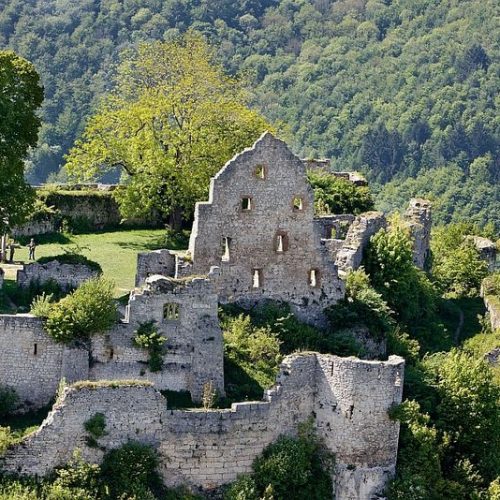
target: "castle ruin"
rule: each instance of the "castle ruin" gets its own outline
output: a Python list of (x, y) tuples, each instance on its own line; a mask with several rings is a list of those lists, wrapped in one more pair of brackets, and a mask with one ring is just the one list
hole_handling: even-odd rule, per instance
[[(391, 356), (388, 361), (370, 361), (312, 353), (300, 353), (285, 357), (275, 386), (265, 393), (263, 401), (236, 403), (228, 410), (171, 410), (159, 390), (189, 391), (194, 401), (201, 401), (204, 383), (211, 382), (220, 394), (224, 394), (223, 339), (217, 316), (218, 303), (235, 303), (248, 307), (267, 299), (286, 302), (301, 320), (320, 326), (326, 323), (323, 309), (344, 297), (346, 273), (361, 266), (363, 251), (372, 235), (387, 225), (383, 213), (315, 217), (312, 190), (306, 179), (306, 163), (292, 154), (284, 143), (266, 132), (255, 144), (230, 160), (211, 181), (209, 201), (197, 203), (188, 253), (164, 250), (138, 254), (136, 289), (131, 292), (124, 317), (104, 335), (93, 337), (87, 344), (68, 346), (55, 343), (43, 330), (43, 321), (30, 315), (0, 315), (0, 384), (16, 388), (25, 408), (38, 408), (51, 402), (62, 378), (75, 385), (67, 387), (38, 431), (0, 457), (0, 468), (7, 472), (41, 475), (66, 462), (75, 448), (81, 448), (85, 459), (99, 463), (103, 451), (86, 446), (83, 423), (98, 411), (106, 416), (108, 428), (100, 444), (103, 448), (116, 447), (132, 438), (152, 445), (160, 452), (162, 477), (167, 485), (186, 484), (211, 490), (250, 470), (253, 459), (282, 433), (295, 433), (298, 424), (310, 418), (329, 449), (337, 455), (334, 477), (336, 498), (341, 500), (368, 499), (381, 493), (395, 470), (399, 424), (389, 419), (388, 410), (401, 401), (404, 359)], [(160, 372), (148, 369), (148, 354), (132, 341), (139, 326), (152, 321), (167, 343)], [(427, 231), (415, 231), (415, 237), (426, 240), (414, 245), (420, 263), (428, 250)]]

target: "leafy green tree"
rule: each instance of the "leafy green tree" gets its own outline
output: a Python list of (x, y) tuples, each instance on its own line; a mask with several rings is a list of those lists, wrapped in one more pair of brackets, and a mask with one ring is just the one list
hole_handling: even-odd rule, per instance
[(80, 287), (57, 303), (51, 305), (45, 324), (46, 331), (58, 342), (67, 343), (77, 340), (87, 340), (91, 335), (105, 331), (113, 325), (117, 317), (116, 305), (113, 296), (114, 285), (103, 278), (96, 278), (85, 282)]
[(173, 225), (179, 225), (181, 213), (190, 214), (196, 201), (207, 197), (210, 177), (237, 152), (250, 144), (269, 126), (261, 116), (247, 108), (245, 92), (238, 81), (226, 75), (202, 37), (194, 32), (170, 42), (158, 42), (140, 45), (137, 50), (125, 54), (118, 72), (116, 91), (105, 98), (98, 111), (89, 121), (83, 138), (70, 153), (66, 166), (67, 171), (74, 176), (85, 179), (93, 178), (110, 169), (121, 168), (125, 187), (115, 192), (124, 216), (144, 215), (155, 209), (171, 219)]
[(456, 297), (475, 296), (479, 294), (481, 283), (488, 273), (488, 264), (480, 258), (480, 254), (475, 247), (470, 235), (480, 232), (477, 228), (470, 224), (460, 223), (436, 228), (433, 232), (431, 241), (432, 259), (432, 275), (440, 286), (443, 292)]
[(23, 221), (34, 201), (34, 194), (24, 180), (24, 161), (29, 148), (36, 145), (40, 120), (35, 113), (43, 101), (43, 90), (39, 82), (39, 77), (33, 65), (11, 51), (0, 51), (0, 128), (0, 234), (4, 233), (7, 225), (15, 225)]
[(396, 224), (388, 230), (381, 230), (372, 237), (366, 253), (366, 269), (370, 276), (371, 281), (376, 290), (380, 293), (391, 309), (396, 313), (396, 317), (410, 328), (417, 322), (432, 318), (436, 310), (437, 295), (431, 283), (424, 273), (413, 265), (412, 246), (409, 235), (401, 226)]
[(358, 214), (372, 209), (374, 204), (368, 187), (364, 186), (357, 186), (347, 179), (337, 177), (325, 171), (317, 170), (308, 170), (308, 180), (314, 190), (314, 199), (316, 213), (321, 214)]

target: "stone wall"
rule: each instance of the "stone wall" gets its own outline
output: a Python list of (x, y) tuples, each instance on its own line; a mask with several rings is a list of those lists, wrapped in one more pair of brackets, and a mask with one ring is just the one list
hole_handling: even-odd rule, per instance
[[(95, 337), (92, 341), (90, 379), (95, 380), (112, 379), (142, 379), (154, 382), (157, 389), (182, 390), (189, 390), (194, 401), (200, 401), (205, 383), (212, 381), (219, 394), (224, 396), (223, 353), (222, 333), (218, 320), (218, 300), (212, 284), (209, 280), (198, 278), (182, 281), (156, 275), (147, 278), (145, 289), (131, 293), (126, 321), (114, 328), (104, 336)], [(160, 372), (151, 372), (147, 366), (148, 352), (133, 345), (133, 338), (139, 326), (153, 320), (157, 329), (167, 340), (164, 345), (163, 366)], [(169, 318), (167, 308), (171, 308)]]
[[(144, 290), (133, 293), (130, 299), (126, 321), (116, 325), (106, 333), (92, 338), (90, 347), (83, 346), (71, 349), (55, 342), (44, 332), (42, 320), (31, 315), (0, 315), (0, 385), (9, 385), (16, 389), (24, 407), (34, 408), (44, 406), (54, 397), (61, 378), (71, 381), (91, 379), (97, 380), (140, 379), (153, 382), (158, 389), (187, 390), (194, 401), (201, 401), (204, 384), (211, 380), (219, 395), (224, 396), (223, 346), (222, 333), (218, 321), (218, 301), (212, 285), (208, 280), (198, 278), (181, 282), (158, 276), (149, 277)], [(165, 337), (162, 371), (150, 372), (148, 365), (149, 353), (145, 350), (134, 346), (133, 339), (139, 325), (154, 320), (158, 332)], [(173, 307), (173, 317), (166, 317), (166, 306)]]
[(50, 281), (54, 281), (64, 290), (68, 290), (76, 288), (84, 282), (95, 277), (99, 276), (100, 272), (83, 264), (61, 264), (56, 259), (42, 264), (35, 262), (23, 265), (23, 268), (17, 271), (17, 283), (20, 287), (27, 288), (31, 282), (42, 284)]
[(248, 306), (264, 299), (282, 300), (288, 302), (300, 319), (314, 323), (321, 321), (323, 308), (335, 302), (344, 295), (344, 284), (338, 277), (336, 268), (325, 245), (321, 243), (321, 228), (314, 223), (313, 191), (307, 180), (305, 168), (301, 160), (294, 156), (283, 142), (266, 132), (253, 146), (236, 156), (223, 167), (212, 180), (208, 202), (197, 203), (189, 247), (192, 263), (191, 271), (194, 275), (207, 273), (213, 265), (220, 267), (220, 279), (217, 284), (221, 302), (239, 302)]
[(35, 220), (29, 221), (24, 224), (20, 226), (14, 227), (12, 230), (12, 237), (17, 240), (20, 237), (31, 237), (39, 235), (49, 234), (54, 233), (58, 231), (60, 227), (60, 218), (56, 217), (47, 217), (46, 219), (40, 220)]
[(411, 198), (408, 208), (405, 214), (405, 219), (409, 227), (413, 244), (413, 261), (416, 266), (421, 269), (425, 268), (430, 255), (430, 240), (432, 224), (431, 209), (431, 205), (428, 200), (417, 198)]
[(137, 267), (135, 281), (135, 286), (138, 287), (142, 286), (145, 282), (147, 277), (156, 274), (173, 277), (175, 276), (176, 261), (175, 252), (167, 249), (137, 253)]
[(284, 361), (275, 387), (267, 392), (263, 402), (236, 403), (228, 410), (194, 411), (167, 410), (168, 402), (151, 387), (126, 385), (90, 386), (84, 383), (67, 389), (39, 430), (9, 450), (0, 463), (6, 472), (43, 475), (69, 460), (75, 447), (82, 449), (84, 459), (97, 462), (101, 461), (103, 450), (86, 447), (84, 423), (97, 412), (105, 414), (107, 434), (99, 439), (100, 446), (106, 449), (117, 447), (131, 439), (151, 444), (159, 450), (161, 459), (160, 470), (166, 485), (186, 484), (210, 489), (232, 481), (240, 474), (251, 471), (252, 461), (282, 433), (294, 434), (298, 424), (311, 417), (329, 449), (336, 453), (336, 470), (334, 475), (337, 500), (367, 500), (382, 492), (387, 479), (393, 474), (395, 468), (399, 426), (389, 419), (387, 411), (401, 400), (404, 360), (395, 356), (384, 363), (310, 353), (288, 356)]
[(489, 317), (491, 327), (493, 331), (500, 329), (500, 297), (492, 295), (485, 295), (483, 298)]
[(38, 408), (48, 404), (55, 396), (61, 378), (65, 378), (69, 382), (88, 378), (88, 352), (80, 349), (71, 349), (55, 342), (46, 334), (43, 328), (42, 320), (31, 315), (0, 315), (0, 385), (12, 386), (17, 392), (24, 408)]
[(386, 227), (386, 220), (384, 216), (381, 212), (367, 212), (357, 216), (349, 228), (345, 240), (337, 254), (335, 263), (338, 267), (339, 275), (344, 278), (350, 270), (356, 270), (361, 264), (364, 250), (368, 244), (371, 237), (381, 229)]

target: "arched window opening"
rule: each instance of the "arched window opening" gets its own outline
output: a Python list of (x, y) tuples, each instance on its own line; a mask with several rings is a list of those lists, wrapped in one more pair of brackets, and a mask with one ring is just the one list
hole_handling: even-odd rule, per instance
[(315, 288), (319, 286), (319, 271), (316, 269), (311, 269), (309, 273), (309, 286)]
[(262, 270), (260, 269), (253, 269), (252, 272), (252, 288), (256, 289), (261, 287), (262, 285)]

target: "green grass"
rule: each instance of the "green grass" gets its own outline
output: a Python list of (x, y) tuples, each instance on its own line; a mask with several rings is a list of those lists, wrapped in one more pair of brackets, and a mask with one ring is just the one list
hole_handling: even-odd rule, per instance
[[(90, 259), (100, 264), (103, 270), (104, 277), (113, 281), (116, 285), (116, 296), (120, 296), (134, 287), (134, 279), (136, 270), (137, 252), (153, 250), (162, 248), (183, 249), (187, 248), (187, 234), (183, 233), (180, 237), (176, 235), (168, 235), (164, 229), (140, 229), (138, 230), (125, 230), (75, 235), (60, 234), (36, 238), (37, 244), (36, 255), (37, 259), (42, 257), (53, 256), (63, 253), (64, 249), (77, 246), (83, 249), (81, 253)], [(28, 262), (28, 249), (24, 247), (17, 250), (15, 256), (15, 262), (21, 261)]]

